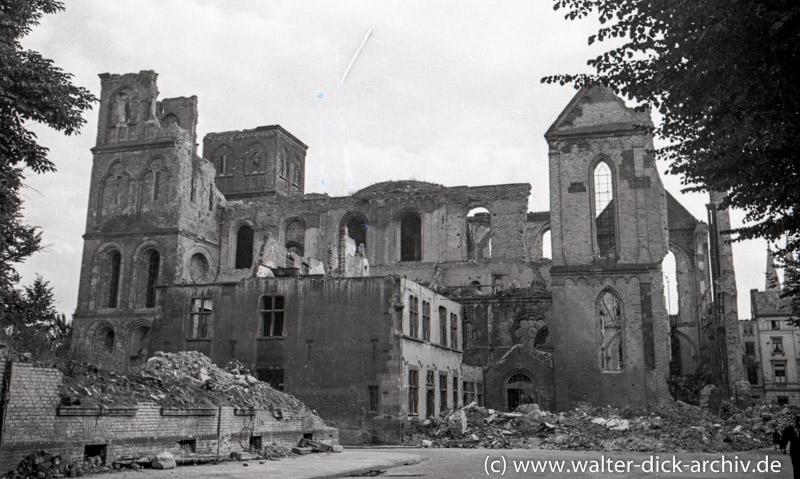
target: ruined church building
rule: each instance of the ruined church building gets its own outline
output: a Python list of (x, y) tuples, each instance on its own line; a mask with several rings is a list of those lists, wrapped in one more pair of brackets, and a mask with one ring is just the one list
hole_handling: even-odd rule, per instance
[[(727, 213), (709, 204), (711, 228), (691, 216), (663, 187), (653, 157), (651, 136), (638, 126), (650, 124), (649, 114), (631, 110), (608, 89), (580, 89), (545, 135), (549, 145), (550, 211), (527, 212), (530, 184), (449, 187), (420, 181), (392, 181), (375, 184), (343, 198), (304, 192), (306, 144), (278, 125), (206, 135), (197, 154), (197, 97), (159, 99), (155, 72), (100, 75), (102, 87), (74, 335), (76, 349), (136, 363), (159, 351), (197, 350), (223, 365), (234, 358), (248, 365), (261, 379), (300, 398), (338, 429), (343, 443), (398, 443), (410, 419), (428, 417), (473, 401), (502, 411), (530, 401), (552, 410), (565, 410), (581, 401), (644, 408), (668, 397), (667, 376), (707, 368), (729, 395), (743, 376), (738, 342), (735, 303), (736, 293), (729, 245), (717, 234), (727, 223)], [(662, 282), (662, 261), (670, 250), (675, 255), (680, 311), (667, 315)], [(552, 259), (543, 257), (543, 242), (552, 243)]]

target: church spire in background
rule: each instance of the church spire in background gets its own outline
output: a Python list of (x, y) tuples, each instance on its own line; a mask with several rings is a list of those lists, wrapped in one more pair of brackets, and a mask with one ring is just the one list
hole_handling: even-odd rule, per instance
[(767, 246), (767, 263), (766, 272), (765, 291), (773, 291), (779, 293), (782, 291), (781, 283), (780, 282), (775, 265), (774, 259), (771, 250), (769, 246)]

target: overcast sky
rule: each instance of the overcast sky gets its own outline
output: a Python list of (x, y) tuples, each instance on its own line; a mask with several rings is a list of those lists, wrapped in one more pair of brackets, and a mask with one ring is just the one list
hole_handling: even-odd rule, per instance
[[(376, 182), (411, 178), (452, 186), (529, 182), (532, 186), (530, 211), (549, 210), (546, 131), (574, 94), (573, 88), (540, 84), (540, 78), (548, 74), (587, 71), (586, 60), (599, 52), (600, 43), (588, 48), (586, 39), (596, 28), (595, 21), (567, 22), (560, 11), (554, 13), (551, 0), (365, 1), (169, 0), (68, 0), (66, 11), (46, 17), (23, 42), (75, 76), (73, 81), (100, 96), (98, 74), (156, 70), (161, 98), (198, 95), (200, 117), (198, 135), (279, 123), (309, 146), (306, 162), (306, 191), (345, 195)], [(59, 172), (30, 177), (24, 194), (26, 220), (43, 228), (45, 248), (19, 267), (27, 284), (37, 272), (52, 284), (59, 309), (71, 316), (76, 304), (93, 146), (97, 127), (97, 109), (89, 112), (82, 135), (68, 138), (43, 128), (35, 128)], [(750, 316), (749, 289), (764, 287), (765, 242), (755, 241), (734, 245), (740, 319)], [(665, 186), (699, 219), (706, 220), (705, 195), (680, 195), (680, 178), (664, 176)], [(372, 33), (342, 83), (343, 75), (370, 28)], [(744, 215), (733, 212), (735, 224)]]

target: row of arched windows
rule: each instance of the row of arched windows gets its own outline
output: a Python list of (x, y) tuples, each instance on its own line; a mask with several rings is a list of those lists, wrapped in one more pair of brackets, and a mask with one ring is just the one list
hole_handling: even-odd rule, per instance
[(126, 336), (125, 331), (121, 332), (122, 341), (119, 341), (119, 336), (112, 325), (104, 320), (90, 328), (95, 331), (88, 339), (90, 340), (91, 352), (96, 355), (101, 354), (118, 354), (117, 348), (121, 347), (127, 351), (126, 357), (130, 363), (137, 363), (143, 361), (148, 356), (149, 334), (150, 328), (148, 325), (139, 323), (131, 328)]
[[(232, 256), (234, 269), (247, 269), (253, 267), (254, 253), (254, 241), (255, 237), (253, 227), (249, 224), (243, 224), (236, 227), (232, 243), (235, 247)], [(298, 219), (294, 219), (289, 221), (285, 227), (284, 244), (288, 252), (303, 256), (305, 252), (304, 250), (305, 236), (305, 228), (302, 222)]]
[[(119, 249), (112, 247), (103, 252), (100, 261), (97, 285), (98, 289), (95, 298), (95, 306), (99, 309), (117, 309), (120, 305), (120, 298), (123, 268), (122, 255)], [(151, 308), (155, 307), (156, 299), (156, 288), (161, 267), (161, 256), (158, 250), (151, 248), (147, 248), (136, 257), (133, 262), (135, 283), (134, 294), (135, 307)]]

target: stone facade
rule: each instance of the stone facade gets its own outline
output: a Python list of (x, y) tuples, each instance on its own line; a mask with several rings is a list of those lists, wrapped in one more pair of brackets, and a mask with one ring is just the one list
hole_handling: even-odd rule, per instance
[[(653, 161), (651, 138), (636, 126), (649, 124), (649, 116), (629, 109), (609, 91), (598, 88), (581, 90), (546, 134), (550, 147), (551, 211), (527, 212), (530, 184), (449, 187), (417, 180), (377, 183), (344, 198), (304, 193), (305, 145), (279, 125), (206, 135), (201, 158), (195, 148), (196, 98), (158, 100), (154, 72), (102, 76), (100, 123), (92, 176), (75, 336), (77, 346), (87, 351), (105, 351), (136, 361), (157, 350), (198, 349), (218, 361), (236, 357), (300, 398), (356, 440), (382, 441), (408, 419), (408, 370), (419, 367), (419, 401), (428, 401), (428, 368), (434, 370), (434, 413), (463, 400), (482, 400), (493, 408), (512, 408), (520, 402), (538, 401), (550, 408), (565, 409), (584, 399), (606, 404), (647, 406), (665, 397), (672, 342), (679, 341), (680, 373), (693, 372), (710, 359), (700, 329), (704, 316), (691, 306), (706, 300), (704, 289), (709, 285), (704, 224), (694, 219), (664, 190)], [(428, 316), (437, 324), (438, 304), (447, 304), (448, 316), (457, 309), (458, 347), (437, 344), (437, 331), (411, 334), (389, 320), (396, 308), (423, 317), (423, 301), (409, 302), (408, 296), (430, 297)], [(660, 263), (669, 249), (679, 253), (679, 289), (685, 293), (679, 318), (666, 318)], [(259, 325), (260, 315), (279, 311), (273, 303), (266, 310), (261, 298), (281, 296), (282, 338)], [(375, 427), (367, 411), (375, 393), (388, 408), (388, 423)], [(443, 392), (439, 386), (443, 375), (458, 385)], [(543, 256), (543, 245), (552, 242), (552, 260)], [(429, 414), (427, 403), (419, 402), (417, 414)]]

